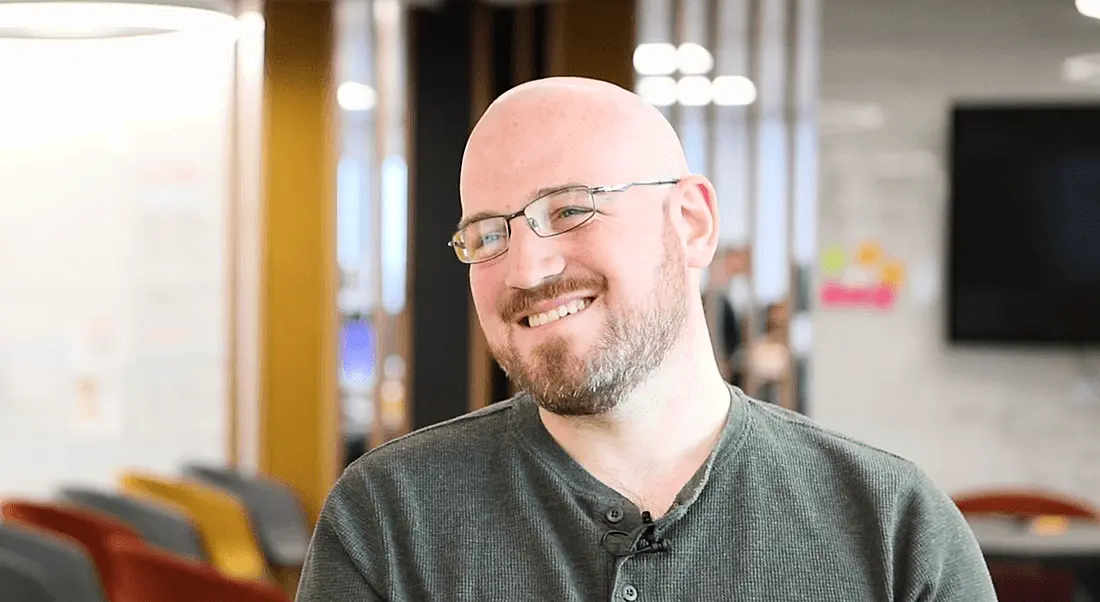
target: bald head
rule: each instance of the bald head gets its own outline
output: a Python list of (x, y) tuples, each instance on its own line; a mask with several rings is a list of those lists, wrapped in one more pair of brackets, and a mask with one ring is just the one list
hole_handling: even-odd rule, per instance
[[(468, 209), (481, 190), (494, 188), (501, 178), (537, 174), (539, 188), (570, 183), (605, 185), (631, 181), (684, 177), (688, 171), (682, 147), (675, 131), (663, 115), (635, 94), (607, 82), (580, 78), (548, 78), (525, 83), (502, 95), (489, 107), (471, 134), (462, 163), (461, 188), (464, 209)], [(517, 190), (515, 200), (520, 203), (532, 190)]]
[[(717, 213), (713, 188), (704, 176), (689, 174), (678, 135), (662, 115), (636, 95), (608, 83), (576, 78), (551, 78), (524, 84), (503, 95), (488, 109), (471, 134), (463, 161), (461, 179), (463, 222), (456, 249), (488, 249), (493, 255), (472, 263), (468, 274), (475, 307), (492, 352), (519, 388), (529, 392), (550, 412), (571, 415), (592, 415), (606, 412), (659, 369), (676, 346), (688, 346), (688, 366), (713, 355), (698, 292), (700, 271), (709, 264), (717, 243)], [(580, 189), (635, 184), (590, 195)], [(699, 341), (699, 358), (694, 358), (694, 341)]]

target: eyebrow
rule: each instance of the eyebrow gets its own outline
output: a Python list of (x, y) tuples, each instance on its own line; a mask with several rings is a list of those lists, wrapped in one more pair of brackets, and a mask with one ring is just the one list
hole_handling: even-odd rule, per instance
[[(528, 201), (524, 206), (546, 195), (571, 188), (587, 187), (587, 185), (577, 182), (566, 182), (566, 183), (540, 188), (530, 195)], [(503, 217), (508, 215), (490, 211), (481, 211), (461, 219), (456, 226), (456, 230), (461, 230), (472, 223), (481, 220), (496, 217)]]

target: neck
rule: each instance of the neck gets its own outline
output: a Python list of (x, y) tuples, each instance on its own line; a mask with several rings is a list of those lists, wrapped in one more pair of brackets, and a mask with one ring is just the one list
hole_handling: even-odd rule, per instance
[(670, 481), (687, 480), (710, 454), (725, 424), (729, 412), (730, 392), (717, 367), (707, 329), (704, 322), (686, 333), (678, 345), (672, 349), (662, 366), (640, 384), (610, 412), (597, 416), (563, 416), (540, 410), (543, 423), (555, 440), (580, 464), (602, 480), (606, 477), (620, 482), (607, 484), (621, 491), (622, 487), (659, 488), (653, 481), (664, 481), (664, 485), (671, 486)]

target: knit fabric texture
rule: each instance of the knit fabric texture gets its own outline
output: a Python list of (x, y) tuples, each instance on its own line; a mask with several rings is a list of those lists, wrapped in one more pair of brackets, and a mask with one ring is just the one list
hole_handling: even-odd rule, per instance
[(821, 428), (802, 416), (750, 398), (733, 388), (729, 419), (710, 458), (681, 492), (672, 508), (657, 520), (583, 469), (557, 444), (543, 426), (534, 400), (524, 395), (396, 439), (367, 453), (346, 470), (330, 493), (313, 536), (297, 595), (298, 602), (375, 601), (404, 602), (568, 601), (819, 602), (994, 602), (996, 597), (979, 547), (955, 505), (911, 462)]

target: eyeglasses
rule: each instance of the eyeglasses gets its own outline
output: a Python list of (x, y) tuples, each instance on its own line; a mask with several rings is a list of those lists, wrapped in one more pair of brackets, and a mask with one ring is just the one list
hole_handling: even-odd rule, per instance
[(679, 179), (637, 182), (601, 187), (570, 186), (549, 192), (536, 198), (519, 211), (511, 214), (485, 217), (461, 225), (447, 245), (454, 249), (459, 260), (467, 264), (475, 264), (496, 258), (508, 250), (511, 231), (510, 223), (515, 217), (524, 216), (527, 224), (538, 237), (545, 238), (556, 236), (575, 229), (590, 221), (596, 213), (596, 195), (624, 192), (635, 186), (649, 186), (670, 185), (678, 183)]

